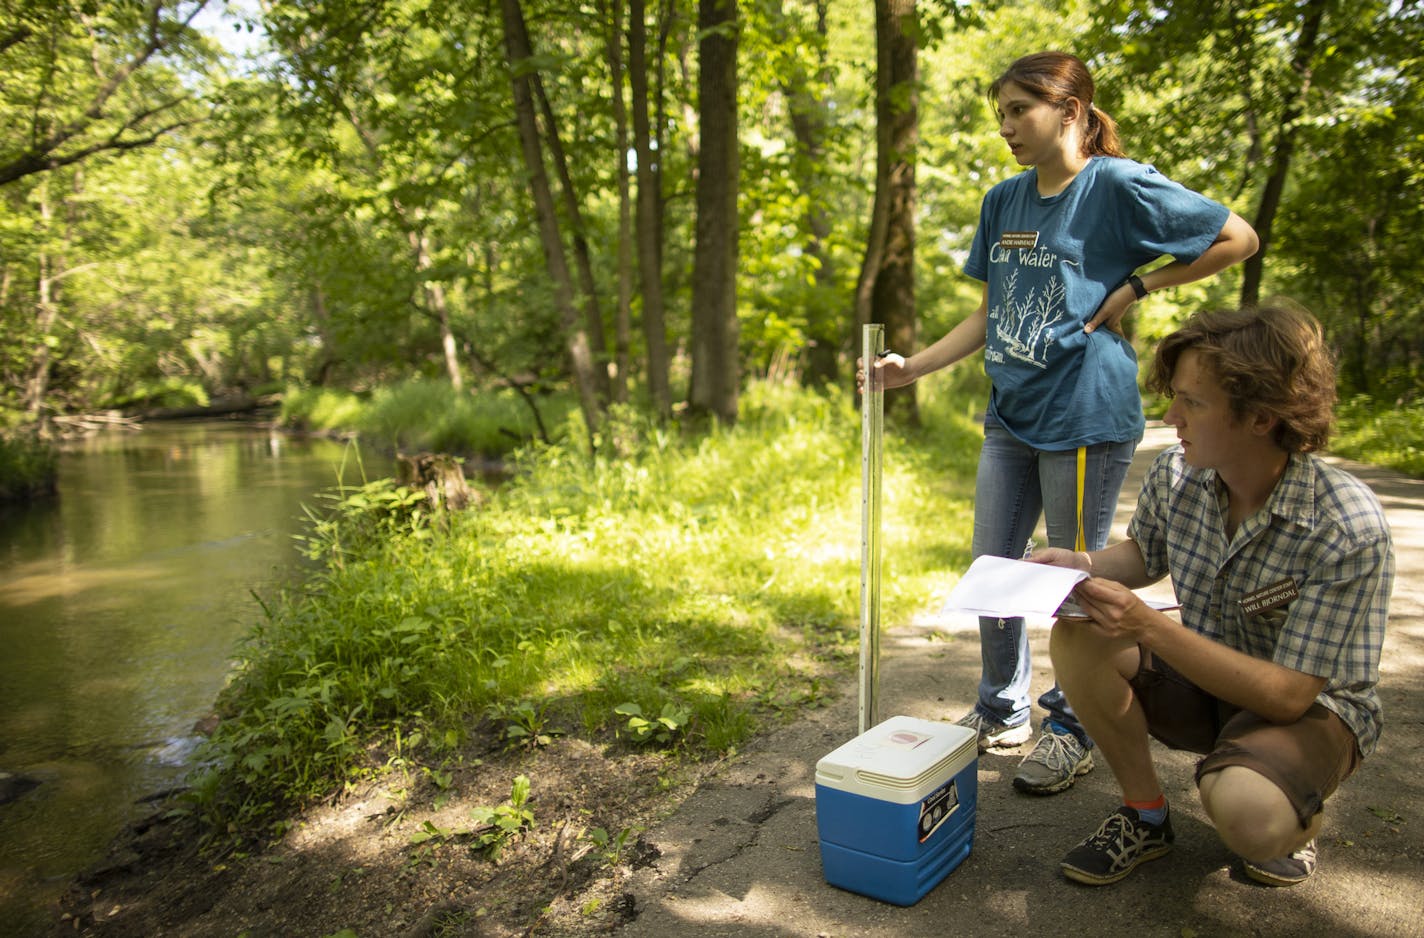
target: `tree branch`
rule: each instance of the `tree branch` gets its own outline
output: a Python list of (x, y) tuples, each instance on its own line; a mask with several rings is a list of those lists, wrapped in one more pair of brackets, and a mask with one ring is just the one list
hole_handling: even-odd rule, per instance
[(151, 145), (164, 135), (185, 127), (201, 123), (201, 119), (196, 118), (172, 123), (156, 129), (146, 136), (121, 140), (113, 138), (60, 156), (31, 150), (0, 166), (0, 187), (32, 174), (75, 164), (97, 153), (108, 151), (122, 152)]
[[(105, 77), (96, 55), (91, 60), (95, 66), (95, 74), (101, 83), (78, 116), (33, 142), (27, 149), (0, 165), (0, 186), (32, 174), (75, 163), (99, 152), (128, 150), (151, 144), (164, 134), (181, 127), (197, 123), (196, 119), (176, 122), (139, 137), (124, 139), (123, 134), (136, 128), (154, 115), (169, 110), (190, 99), (188, 94), (173, 98), (128, 116), (106, 141), (89, 145), (61, 156), (55, 152), (108, 116), (106, 109), (110, 100), (127, 81), (157, 54), (168, 49), (171, 43), (164, 28), (171, 23), (184, 31), (209, 0), (198, 0), (182, 19), (164, 20), (165, 0), (151, 0), (147, 9), (143, 45)], [(22, 26), (0, 39), (0, 51), (29, 37), (30, 31)], [(97, 44), (91, 51), (97, 54)]]
[(33, 35), (33, 31), (29, 27), (22, 26), (12, 29), (7, 33), (0, 37), (0, 53), (6, 52), (9, 48), (27, 40)]

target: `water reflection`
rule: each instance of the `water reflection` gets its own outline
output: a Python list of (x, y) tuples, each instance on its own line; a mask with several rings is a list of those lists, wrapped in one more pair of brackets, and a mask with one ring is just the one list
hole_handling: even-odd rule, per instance
[(293, 535), (302, 529), (303, 506), (343, 478), (348, 484), (389, 474), (390, 466), (336, 442), (286, 438), (254, 425), (227, 422), (152, 426), (140, 432), (118, 431), (71, 445), (60, 458), (60, 498), (44, 504), (7, 507), (0, 514), (0, 769), (41, 783), (0, 809), (0, 927), (25, 935), (44, 922), (40, 907), (53, 900), (69, 878), (97, 858), (125, 822), (141, 813), (136, 800), (179, 781), (197, 738), (192, 725), (206, 714), (227, 673), (234, 643), (261, 615), (251, 592), (266, 593), (302, 566)]

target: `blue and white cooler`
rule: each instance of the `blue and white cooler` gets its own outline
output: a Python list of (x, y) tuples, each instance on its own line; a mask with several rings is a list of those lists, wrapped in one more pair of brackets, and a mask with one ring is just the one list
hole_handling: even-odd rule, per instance
[(914, 905), (967, 857), (972, 845), (977, 794), (977, 739), (973, 730), (955, 724), (895, 715), (821, 758), (816, 768), (816, 814), (824, 877), (831, 885), (902, 906)]

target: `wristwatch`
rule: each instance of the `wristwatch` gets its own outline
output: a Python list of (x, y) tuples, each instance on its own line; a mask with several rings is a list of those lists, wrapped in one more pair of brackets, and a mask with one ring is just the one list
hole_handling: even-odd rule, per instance
[(1128, 276), (1124, 282), (1132, 288), (1137, 300), (1141, 300), (1147, 296), (1149, 292), (1141, 280), (1135, 273)]

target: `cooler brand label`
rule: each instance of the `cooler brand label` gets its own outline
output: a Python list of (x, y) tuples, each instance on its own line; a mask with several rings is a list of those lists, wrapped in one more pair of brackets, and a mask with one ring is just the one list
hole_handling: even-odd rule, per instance
[(1017, 249), (1030, 250), (1036, 248), (1039, 235), (1038, 231), (1008, 231), (1001, 234), (999, 245), (1002, 249), (1009, 250)]
[(1298, 588), (1292, 579), (1287, 578), (1243, 596), (1237, 603), (1245, 614), (1252, 615), (1285, 605), (1299, 596)]
[(951, 779), (948, 783), (935, 791), (921, 802), (918, 826), (918, 839), (920, 843), (926, 842), (959, 806), (956, 780)]
[(913, 750), (932, 738), (929, 734), (902, 729), (893, 731), (886, 737), (886, 743), (891, 746), (908, 750)]

